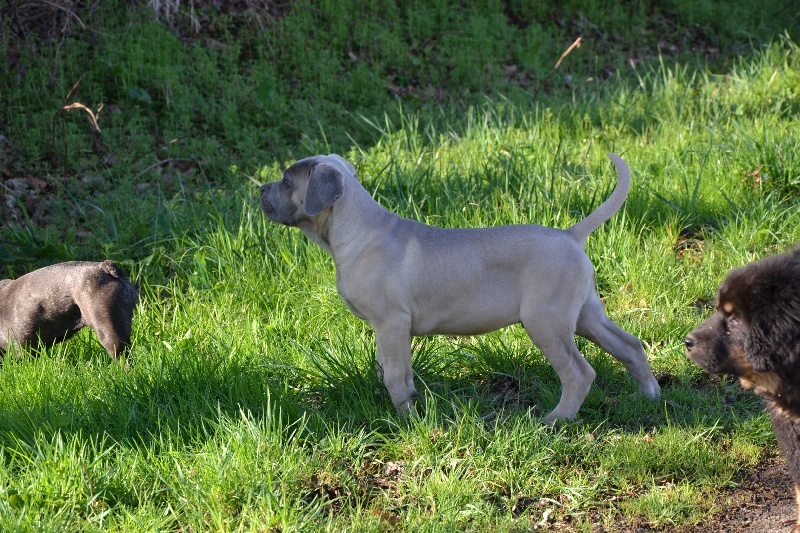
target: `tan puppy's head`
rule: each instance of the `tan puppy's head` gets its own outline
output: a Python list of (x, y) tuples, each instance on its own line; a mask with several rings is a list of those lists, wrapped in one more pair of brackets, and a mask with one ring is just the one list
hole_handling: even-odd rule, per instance
[(337, 155), (311, 157), (296, 162), (285, 171), (281, 180), (265, 184), (261, 187), (260, 204), (262, 210), (271, 221), (290, 226), (314, 225), (314, 221), (337, 202), (344, 194), (345, 177), (355, 178), (356, 174), (353, 166)]

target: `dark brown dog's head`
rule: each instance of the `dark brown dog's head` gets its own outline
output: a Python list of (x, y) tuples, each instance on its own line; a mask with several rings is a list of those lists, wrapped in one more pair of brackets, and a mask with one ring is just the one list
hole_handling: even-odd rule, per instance
[(719, 289), (716, 313), (704, 321), (685, 338), (686, 356), (709, 373), (730, 374), (740, 377), (745, 387), (755, 386), (759, 392), (773, 392), (771, 382), (788, 378), (800, 384), (800, 377), (795, 371), (800, 365), (800, 248), (789, 253), (770, 257), (731, 271)]

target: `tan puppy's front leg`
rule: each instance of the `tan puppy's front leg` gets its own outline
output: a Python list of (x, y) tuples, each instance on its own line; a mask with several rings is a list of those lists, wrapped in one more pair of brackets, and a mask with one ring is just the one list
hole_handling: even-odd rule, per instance
[(413, 381), (413, 372), (411, 366), (410, 325), (401, 323), (374, 325), (377, 340), (376, 369), (388, 391), (394, 406), (400, 414), (406, 414), (413, 406), (415, 397), (417, 393)]

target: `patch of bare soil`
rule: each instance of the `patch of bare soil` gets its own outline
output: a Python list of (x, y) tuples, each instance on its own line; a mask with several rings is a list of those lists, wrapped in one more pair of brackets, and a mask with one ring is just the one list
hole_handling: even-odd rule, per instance
[(744, 477), (740, 486), (731, 489), (717, 499), (717, 506), (721, 511), (703, 524), (684, 528), (670, 528), (676, 533), (776, 533), (791, 532), (797, 518), (794, 486), (790, 478), (782, 457), (770, 458)]

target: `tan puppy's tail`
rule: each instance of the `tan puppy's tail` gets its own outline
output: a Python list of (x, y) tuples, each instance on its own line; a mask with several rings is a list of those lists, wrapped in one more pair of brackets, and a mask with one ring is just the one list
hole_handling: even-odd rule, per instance
[(601, 225), (608, 220), (620, 209), (626, 198), (630, 190), (631, 181), (630, 170), (626, 162), (619, 156), (613, 153), (609, 153), (608, 157), (616, 167), (618, 176), (618, 181), (616, 186), (610, 197), (594, 211), (585, 218), (575, 224), (567, 230), (581, 245), (585, 246), (586, 238)]

